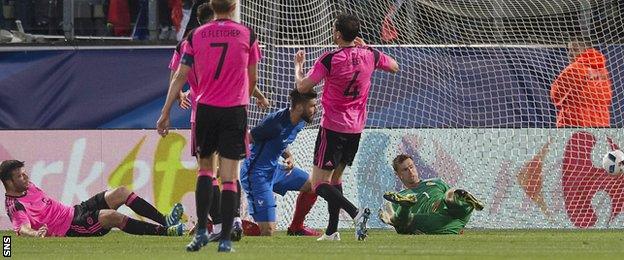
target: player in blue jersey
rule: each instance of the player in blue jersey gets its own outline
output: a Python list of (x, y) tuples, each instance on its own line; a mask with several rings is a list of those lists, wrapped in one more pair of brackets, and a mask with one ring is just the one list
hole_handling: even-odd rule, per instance
[[(317, 199), (317, 195), (312, 190), (308, 172), (294, 166), (294, 160), (287, 148), (295, 139), (298, 133), (302, 131), (306, 122), (310, 123), (316, 111), (316, 102), (317, 93), (313, 91), (305, 93), (300, 93), (295, 89), (290, 92), (291, 106), (269, 114), (260, 124), (251, 130), (252, 143), (250, 156), (244, 162), (241, 168), (241, 184), (247, 195), (250, 214), (258, 224), (262, 235), (272, 235), (276, 225), (275, 203), (274, 192), (283, 196), (287, 191), (300, 191), (296, 204), (293, 220), (288, 230), (289, 235), (319, 236), (317, 231), (304, 227), (303, 222), (307, 214)], [(284, 164), (279, 163), (281, 156)]]

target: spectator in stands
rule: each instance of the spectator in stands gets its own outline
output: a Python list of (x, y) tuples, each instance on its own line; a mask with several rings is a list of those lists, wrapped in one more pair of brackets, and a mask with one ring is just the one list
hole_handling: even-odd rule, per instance
[(182, 34), (186, 37), (187, 33), (194, 29), (200, 26), (199, 20), (197, 18), (197, 11), (199, 6), (205, 3), (209, 3), (211, 1), (205, 0), (193, 0), (193, 4), (191, 10), (190, 16), (187, 25), (186, 23), (185, 32)]
[(180, 11), (182, 6), (181, 0), (159, 0), (158, 2), (159, 18), (158, 18), (160, 26), (161, 31), (159, 37), (160, 40), (175, 40), (176, 29), (174, 27), (174, 22), (172, 18), (173, 11), (175, 10), (174, 5), (180, 5)]
[(130, 6), (128, 1), (122, 0), (109, 0), (107, 15), (108, 13), (108, 25), (111, 32), (113, 36), (126, 36), (130, 34), (130, 23), (131, 19), (130, 14)]
[(182, 6), (182, 11), (181, 9), (182, 15), (179, 27), (176, 36), (176, 40), (180, 41), (186, 36), (186, 32), (191, 31), (186, 29), (190, 19), (191, 19), (191, 13), (193, 9), (194, 3), (195, 0), (182, 0), (181, 4)]
[(557, 110), (556, 127), (610, 127), (610, 110), (612, 102), (612, 94), (611, 83), (606, 66), (606, 58), (601, 52), (591, 46), (588, 42), (575, 40), (568, 44), (568, 49), (572, 62), (560, 74), (551, 86), (551, 98)]
[[(108, 17), (109, 26), (112, 27), (112, 34), (115, 36), (127, 36), (131, 35), (137, 39), (147, 39), (148, 8), (148, 4), (147, 0), (109, 0)], [(130, 25), (134, 23), (134, 29)]]

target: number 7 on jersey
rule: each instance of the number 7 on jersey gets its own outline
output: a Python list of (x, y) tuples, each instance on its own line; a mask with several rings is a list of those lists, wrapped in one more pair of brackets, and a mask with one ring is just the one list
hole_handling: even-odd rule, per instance
[(221, 53), (218, 64), (215, 74), (214, 78), (215, 80), (219, 78), (224, 62), (225, 58), (228, 48), (228, 43), (211, 43), (210, 46), (212, 47), (221, 48)]

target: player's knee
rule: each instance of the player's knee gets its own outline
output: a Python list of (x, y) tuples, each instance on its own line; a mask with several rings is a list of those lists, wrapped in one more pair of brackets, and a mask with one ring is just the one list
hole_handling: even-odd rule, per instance
[(115, 188), (113, 192), (114, 193), (118, 196), (115, 197), (118, 197), (122, 199), (126, 199), (131, 193), (131, 191), (124, 186), (120, 186), (122, 187)]
[(221, 180), (225, 182), (232, 182), (237, 180), (240, 170), (240, 162), (239, 160), (235, 160), (222, 157), (220, 157), (219, 164), (219, 172)]
[(116, 209), (120, 206), (124, 204), (128, 197), (131, 193), (131, 191), (125, 187), (122, 186), (108, 191), (105, 194), (105, 200), (108, 205), (111, 209)]
[(100, 210), (98, 217), (98, 220), (103, 228), (114, 228), (112, 227), (123, 228), (121, 227), (124, 221), (124, 215), (114, 210)]
[(316, 166), (313, 167), (312, 175), (311, 180), (312, 178), (312, 185), (316, 185), (323, 182), (330, 182), (332, 177), (332, 171), (330, 170), (324, 170)]

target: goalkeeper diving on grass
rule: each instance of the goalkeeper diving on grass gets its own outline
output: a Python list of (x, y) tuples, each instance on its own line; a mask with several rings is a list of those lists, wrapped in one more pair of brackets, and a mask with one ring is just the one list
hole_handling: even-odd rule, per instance
[(394, 227), (398, 234), (460, 234), (469, 220), (473, 210), (481, 211), (485, 205), (468, 192), (462, 189), (451, 188), (448, 184), (440, 179), (433, 179), (421, 180), (411, 155), (399, 154), (393, 161), (394, 172), (406, 188), (399, 192), (386, 192), (383, 197), (387, 200), (379, 211), (379, 218), (385, 223)]

